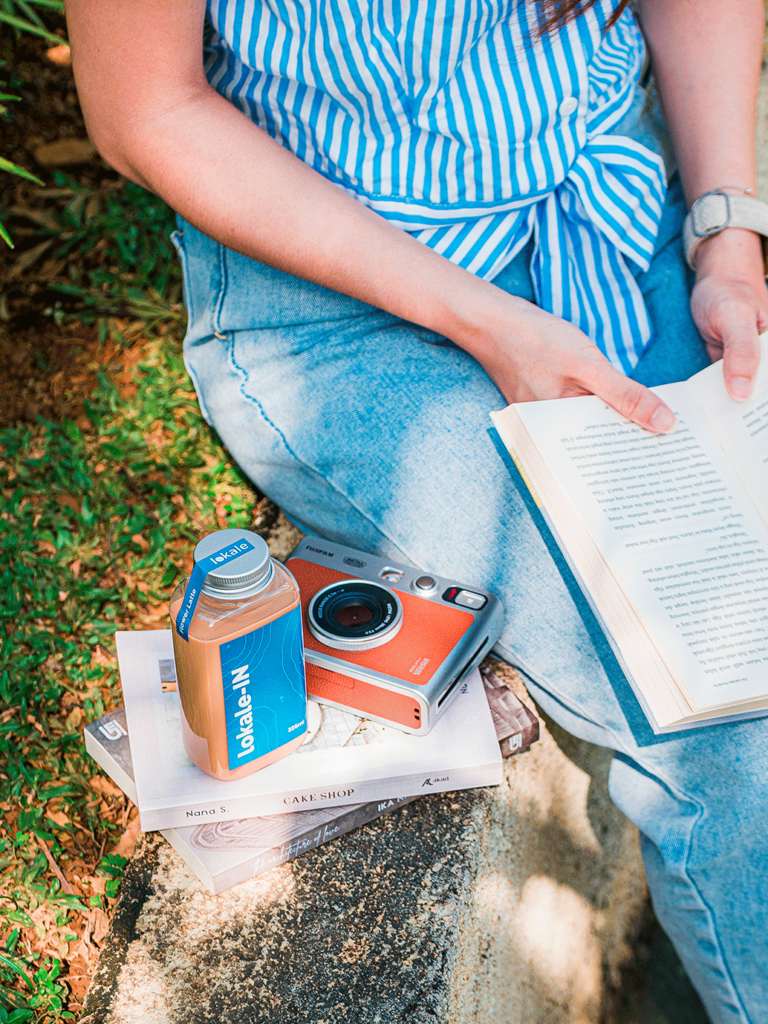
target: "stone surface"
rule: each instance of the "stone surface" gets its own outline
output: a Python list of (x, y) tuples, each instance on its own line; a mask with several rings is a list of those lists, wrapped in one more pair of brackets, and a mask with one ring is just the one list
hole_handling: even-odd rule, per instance
[[(162, 838), (145, 835), (128, 869), (116, 913), (86, 1004), (82, 1024), (343, 1024), (532, 1024), (595, 1024), (604, 1015), (647, 897), (635, 830), (610, 803), (606, 787), (610, 753), (587, 746), (542, 721), (541, 739), (529, 752), (507, 759), (501, 787), (424, 798), (315, 851), (215, 897), (210, 895)], [(269, 538), (274, 555), (284, 558), (301, 536), (281, 515)], [(504, 665), (495, 671), (531, 706), (518, 675)]]

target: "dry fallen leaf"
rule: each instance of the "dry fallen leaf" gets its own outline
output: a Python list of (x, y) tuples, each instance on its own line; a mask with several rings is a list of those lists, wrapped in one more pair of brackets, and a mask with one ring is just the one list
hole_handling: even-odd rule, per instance
[(6, 276), (9, 281), (23, 275), (37, 260), (41, 256), (53, 245), (54, 239), (48, 239), (27, 250), (19, 256), (12, 265)]
[(122, 856), (130, 859), (133, 853), (140, 834), (140, 827), (138, 815), (136, 815), (129, 823), (124, 833), (114, 848), (110, 851), (112, 855)]
[(102, 910), (98, 908), (93, 908), (88, 915), (91, 931), (90, 936), (93, 943), (99, 945), (102, 943), (108, 932), (109, 928), (109, 920), (106, 913)]
[(67, 732), (72, 733), (79, 732), (82, 727), (85, 723), (86, 718), (85, 713), (82, 707), (76, 706), (67, 714), (64, 725)]
[(53, 63), (59, 66), (71, 66), (71, 50), (69, 45), (65, 43), (61, 43), (50, 48), (46, 52), (46, 57)]
[(67, 814), (62, 811), (46, 811), (46, 817), (55, 824), (61, 827), (68, 825), (70, 823), (70, 819)]
[(98, 895), (104, 895), (106, 892), (106, 877), (96, 875), (89, 878), (89, 885), (93, 892)]
[(115, 783), (103, 776), (94, 776), (91, 780), (91, 788), (97, 792), (104, 796), (114, 796), (123, 797), (122, 791)]
[(92, 161), (96, 154), (96, 149), (88, 138), (64, 138), (52, 143), (41, 145), (34, 152), (35, 159), (41, 166), (54, 168), (74, 166)]

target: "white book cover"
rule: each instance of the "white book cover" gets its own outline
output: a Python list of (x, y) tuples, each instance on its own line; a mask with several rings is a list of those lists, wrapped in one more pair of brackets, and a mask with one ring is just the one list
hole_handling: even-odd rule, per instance
[(182, 743), (171, 634), (168, 630), (125, 632), (116, 635), (119, 665), (127, 718), (141, 827), (145, 830), (177, 828), (196, 824), (395, 799), (430, 792), (441, 792), (499, 784), (502, 778), (501, 755), (482, 681), (477, 670), (461, 685), (461, 692), (427, 736), (413, 736), (309, 701), (309, 732), (305, 743), (286, 758), (239, 780), (222, 782), (209, 777), (190, 762)]

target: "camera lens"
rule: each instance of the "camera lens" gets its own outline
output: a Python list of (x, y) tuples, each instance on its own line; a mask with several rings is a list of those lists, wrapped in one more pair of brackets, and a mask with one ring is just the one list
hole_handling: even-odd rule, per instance
[(361, 604), (353, 604), (339, 608), (336, 615), (339, 624), (347, 628), (362, 625), (366, 625), (372, 621), (373, 617), (373, 613), (371, 609)]
[(310, 631), (322, 644), (335, 649), (350, 651), (363, 651), (383, 645), (395, 636), (402, 624), (402, 609), (399, 599), (393, 591), (379, 584), (358, 580), (343, 580), (325, 587), (312, 598), (308, 610), (308, 623)]

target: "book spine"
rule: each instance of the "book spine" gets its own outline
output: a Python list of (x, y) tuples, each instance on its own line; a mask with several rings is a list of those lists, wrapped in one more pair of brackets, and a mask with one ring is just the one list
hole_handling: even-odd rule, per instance
[(141, 829), (147, 831), (186, 827), (200, 823), (288, 813), (295, 811), (373, 802), (471, 788), (500, 785), (503, 775), (503, 765), (497, 761), (483, 765), (475, 765), (465, 770), (436, 771), (431, 775), (409, 775), (394, 779), (380, 779), (333, 787), (325, 787), (307, 791), (290, 792), (254, 798), (250, 796), (219, 804), (145, 808), (140, 814)]
[(523, 730), (503, 739), (500, 743), (501, 752), (503, 757), (506, 757), (526, 751), (535, 742), (539, 740), (539, 724), (538, 719), (534, 719), (529, 722)]
[[(92, 734), (91, 729), (106, 721), (108, 716), (101, 719), (84, 730), (84, 738), (86, 750), (95, 761), (120, 788), (133, 803), (137, 804), (137, 793), (134, 779), (112, 753), (108, 747)], [(128, 747), (127, 731), (118, 741)], [(130, 752), (128, 756), (130, 764)]]
[(174, 829), (163, 833), (171, 844), (211, 892), (216, 894), (333, 841), (361, 826), (412, 802), (419, 797), (413, 796), (392, 800), (376, 801), (346, 809), (337, 817), (319, 826), (315, 827), (279, 846), (250, 855), (239, 863), (213, 874)]

